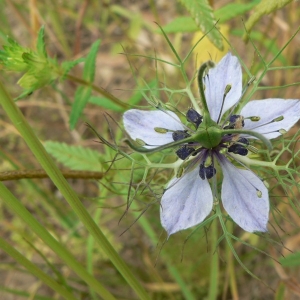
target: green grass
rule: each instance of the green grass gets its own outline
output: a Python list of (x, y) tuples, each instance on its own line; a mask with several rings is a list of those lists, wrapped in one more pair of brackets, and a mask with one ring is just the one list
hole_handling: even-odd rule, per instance
[[(214, 59), (216, 49), (200, 38), (199, 45), (205, 45), (199, 53), (191, 52), (196, 23), (191, 23), (194, 29), (181, 32), (178, 20), (183, 16), (195, 18), (191, 1), (167, 2), (163, 8), (156, 1), (144, 0), (136, 3), (112, 1), (8, 1), (0, 3), (0, 44), (7, 45), (7, 34), (23, 47), (17, 59), (26, 59), (30, 67), (21, 73), (6, 70), (3, 66), (4, 52), (0, 52), (1, 149), (0, 179), (5, 181), (6, 172), (13, 172), (10, 181), (0, 182), (0, 219), (1, 277), (0, 298), (11, 299), (245, 299), (295, 299), (290, 283), (294, 281), (299, 271), (298, 259), (282, 259), (284, 270), (277, 262), (281, 257), (297, 251), (297, 238), (299, 234), (299, 156), (299, 127), (295, 126), (284, 139), (274, 141), (272, 152), (260, 150), (255, 158), (275, 161), (284, 168), (268, 169), (258, 165), (253, 169), (268, 180), (272, 210), (270, 216), (269, 235), (255, 235), (244, 232), (229, 220), (221, 206), (198, 227), (175, 234), (168, 239), (160, 224), (159, 213), (161, 195), (164, 187), (173, 175), (174, 166), (172, 152), (134, 155), (124, 142), (125, 134), (122, 128), (122, 113), (131, 107), (146, 109), (160, 106), (185, 112), (188, 107), (200, 105), (199, 97), (194, 78), (203, 52), (210, 53)], [(242, 40), (245, 33), (242, 19), (247, 21), (256, 8), (257, 0), (250, 5), (245, 1), (209, 1), (203, 7), (209, 4), (218, 17), (223, 10), (225, 24), (229, 27), (229, 33), (221, 38), (215, 28), (210, 35), (212, 42), (230, 44), (233, 53), (239, 57), (244, 68), (244, 84), (254, 75), (256, 79), (246, 92), (245, 99), (281, 98), (299, 98), (299, 47), (297, 25), (300, 8), (293, 2), (275, 12), (261, 17), (252, 29), (249, 43)], [(34, 88), (23, 91), (17, 83), (25, 71), (29, 79), (38, 74)], [(32, 171), (43, 169), (44, 178), (37, 178)], [(70, 179), (64, 179), (65, 169), (76, 174)], [(211, 21), (207, 10), (205, 14), (206, 27)], [(33, 49), (31, 55), (25, 54), (27, 48)], [(159, 26), (167, 28), (169, 33), (162, 32)], [(93, 172), (102, 178), (93, 180)], [(91, 127), (99, 134), (101, 144)], [(18, 284), (18, 278), (27, 285)], [(17, 102), (12, 101), (22, 94)]]

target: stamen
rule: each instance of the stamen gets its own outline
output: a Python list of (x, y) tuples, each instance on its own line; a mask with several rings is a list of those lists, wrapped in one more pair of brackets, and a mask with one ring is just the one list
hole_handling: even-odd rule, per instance
[(214, 164), (212, 154), (207, 155), (208, 153), (204, 155), (201, 165), (200, 163), (199, 174), (200, 178), (204, 180), (205, 178), (207, 179), (211, 179), (216, 173), (216, 169), (214, 168)]
[(248, 150), (256, 154), (257, 152), (258, 154), (258, 149), (255, 147), (251, 145), (248, 145), (247, 148)]
[(169, 132), (169, 130), (164, 128), (156, 127), (153, 129), (158, 133), (162, 133), (163, 134)]
[(146, 145), (146, 144), (142, 139), (136, 138), (135, 140), (137, 144), (137, 145), (142, 147)]
[(199, 174), (200, 178), (204, 180), (205, 178), (207, 179), (211, 179), (216, 174), (216, 170), (213, 165), (211, 165), (207, 167), (206, 168), (203, 162), (201, 165), (200, 163)]
[(214, 165), (211, 165), (205, 169), (206, 178), (209, 179), (211, 179), (216, 173), (216, 169), (212, 166)]
[(262, 192), (259, 190), (256, 191), (258, 197), (261, 198), (262, 196)]
[(180, 159), (184, 160), (190, 156), (195, 150), (194, 148), (188, 146), (188, 145), (184, 145), (175, 152)]
[(202, 180), (206, 179), (205, 178), (205, 168), (203, 164), (201, 164), (199, 170), (199, 175)]
[(249, 143), (248, 139), (247, 139), (243, 137), (241, 137), (238, 141), (238, 143), (243, 143), (241, 144), (249, 145)]
[(194, 124), (194, 126), (195, 124), (197, 129), (201, 123), (203, 119), (203, 118), (197, 111), (192, 108), (191, 108), (187, 111), (186, 115), (187, 121), (188, 121)]
[(222, 103), (221, 107), (217, 121), (217, 123), (219, 123), (222, 113), (223, 108), (225, 101), (225, 99), (227, 95), (231, 89), (232, 85), (231, 84), (227, 84), (224, 91)]
[(179, 131), (175, 131), (172, 133), (172, 137), (174, 141), (176, 141), (181, 140), (185, 138), (190, 137), (190, 136), (186, 131), (182, 131), (178, 130)]
[[(284, 118), (284, 116), (280, 116), (268, 122), (261, 124), (258, 126), (252, 128), (252, 130), (256, 129), (263, 126), (270, 124), (274, 122), (278, 122), (283, 120)], [(250, 117), (250, 118), (251, 122), (252, 120), (251, 118), (255, 118), (256, 117)], [(279, 131), (278, 131), (278, 132), (282, 133)], [(258, 116), (257, 118), (259, 118)]]
[(277, 131), (279, 132), (279, 133), (283, 135), (284, 134), (287, 132), (285, 129), (281, 129)]
[(234, 144), (228, 147), (228, 152), (233, 152), (231, 153), (238, 154), (244, 156), (246, 156), (248, 153), (248, 149), (245, 147), (249, 145), (249, 141), (247, 139), (242, 137), (243, 138), (239, 138), (237, 142)]
[(252, 117), (248, 117), (244, 119), (250, 119), (251, 121), (256, 122), (260, 120), (261, 118), (258, 116), (250, 116)]
[(231, 89), (232, 85), (231, 84), (227, 84), (229, 85), (226, 85), (224, 95), (227, 95)]
[(273, 118), (273, 122), (278, 122), (283, 120), (284, 118), (284, 116), (280, 116), (278, 117), (274, 119)]
[(231, 153), (238, 154), (244, 156), (246, 156), (248, 154), (248, 150), (244, 147), (238, 144), (235, 144), (233, 145), (228, 148), (228, 152), (233, 152)]
[(244, 127), (244, 117), (240, 115), (231, 115), (229, 119), (230, 123), (233, 123), (234, 125), (234, 129), (239, 129), (243, 127)]

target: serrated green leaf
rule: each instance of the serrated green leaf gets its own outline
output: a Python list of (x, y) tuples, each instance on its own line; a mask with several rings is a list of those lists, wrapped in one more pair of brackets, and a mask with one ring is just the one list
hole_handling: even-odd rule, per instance
[[(262, 0), (256, 7), (253, 14), (250, 17), (247, 21), (245, 25), (247, 31), (250, 32), (253, 27), (263, 15), (265, 15), (275, 11), (283, 7), (293, 1), (294, 0), (275, 0), (277, 1), (271, 0)], [(247, 39), (247, 36), (244, 36), (244, 39)]]
[(101, 158), (101, 154), (94, 150), (80, 146), (71, 146), (64, 143), (50, 141), (46, 141), (44, 145), (48, 153), (49, 153), (60, 163), (69, 168), (73, 170), (80, 170), (97, 171), (101, 171), (101, 163), (103, 159)]
[(70, 118), (70, 128), (73, 129), (74, 129), (80, 116), (84, 109), (91, 95), (92, 89), (91, 87), (81, 86), (77, 88), (75, 95), (74, 104), (73, 102)]
[(161, 28), (167, 33), (188, 32), (194, 32), (199, 30), (199, 28), (193, 19), (194, 18), (183, 16), (185, 17), (179, 17), (174, 19), (169, 23)]
[(63, 74), (61, 78), (62, 80), (66, 80), (65, 79), (67, 75), (73, 67), (74, 67), (78, 64), (85, 61), (85, 58), (81, 58), (77, 59), (73, 61), (66, 61), (61, 64), (61, 67), (63, 71)]
[(42, 26), (39, 31), (38, 35), (36, 48), (39, 55), (43, 57), (47, 58), (47, 54), (45, 45), (44, 36), (44, 26)]
[(256, 0), (249, 3), (244, 4), (242, 3), (230, 3), (222, 7), (214, 12), (214, 14), (217, 21), (218, 19), (220, 23), (223, 23), (235, 17), (243, 15), (245, 13), (250, 10), (259, 3), (260, 3), (260, 0)]
[(95, 70), (96, 62), (96, 58), (97, 54), (100, 44), (100, 40), (98, 40), (93, 43), (89, 52), (85, 60), (85, 63), (83, 71), (83, 79), (87, 81), (92, 83), (94, 80)]
[(300, 264), (300, 252), (296, 252), (296, 253), (291, 254), (285, 257), (280, 259), (280, 263), (284, 266), (286, 267), (299, 266)]
[(223, 50), (223, 43), (222, 38), (218, 31), (213, 28), (216, 23), (214, 16), (213, 11), (207, 0), (179, 0), (186, 8), (190, 13), (192, 17), (203, 33), (210, 31), (207, 36), (210, 40), (219, 50)]
[[(216, 20), (219, 20), (219, 23), (223, 23), (235, 17), (240, 16), (250, 10), (261, 1), (259, 0), (255, 0), (248, 4), (231, 3), (222, 7), (214, 12)], [(163, 30), (167, 33), (188, 32), (195, 32), (199, 30), (199, 28), (193, 18), (188, 16), (179, 17), (174, 19), (169, 23), (167, 25), (163, 26)]]

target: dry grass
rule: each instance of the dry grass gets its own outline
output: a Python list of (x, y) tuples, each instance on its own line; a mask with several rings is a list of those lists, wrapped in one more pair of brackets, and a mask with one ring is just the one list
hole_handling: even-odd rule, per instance
[[(126, 56), (117, 53), (122, 52), (121, 44), (130, 53), (163, 57), (167, 60), (174, 59), (163, 37), (148, 28), (156, 28), (154, 21), (164, 24), (186, 12), (174, 1), (123, 1), (121, 6), (129, 15), (121, 15), (110, 8), (114, 3), (103, 1), (38, 1), (9, 0), (1, 4), (0, 16), (3, 20), (0, 39), (4, 44), (3, 35), (8, 34), (25, 46), (33, 46), (39, 26), (45, 23), (48, 54), (60, 61), (85, 56), (95, 39), (102, 38), (102, 43), (97, 59), (96, 84), (105, 88), (124, 101), (132, 94), (135, 84)], [(166, 268), (166, 261), (159, 253), (160, 246), (153, 245), (137, 223), (124, 234), (119, 235), (134, 222), (135, 217), (129, 214), (118, 223), (125, 209), (124, 202), (120, 197), (111, 195), (105, 200), (100, 198), (105, 189), (95, 181), (69, 180), (72, 186), (81, 197), (89, 212), (95, 217), (98, 208), (104, 206), (99, 223), (126, 262), (140, 279), (153, 299), (184, 299), (179, 287)], [(63, 95), (48, 87), (38, 91), (26, 99), (19, 101), (18, 105), (42, 141), (53, 140), (73, 145), (81, 145), (104, 151), (84, 124), (86, 120), (95, 127), (98, 132), (107, 131), (103, 116), (103, 109), (89, 104), (75, 130), (70, 131), (68, 123), (70, 110), (76, 88), (75, 84), (67, 82), (56, 85), (63, 91)], [(225, 242), (221, 242), (218, 252), (220, 263), (220, 283), (218, 299), (275, 299), (281, 283), (285, 288), (285, 299), (299, 299), (300, 289), (299, 268), (284, 269), (270, 258), (236, 242), (234, 245), (238, 254), (247, 267), (272, 289), (248, 275), (233, 258), (237, 291), (232, 286), (228, 265)], [(6, 183), (10, 189), (58, 240), (66, 244), (82, 264), (86, 263), (87, 235), (49, 179), (16, 181)], [(185, 246), (181, 262), (181, 250), (186, 237), (185, 233), (177, 234), (164, 245), (162, 251), (167, 254), (169, 260), (179, 271), (187, 285), (200, 300), (206, 298), (209, 281), (209, 233), (200, 232), (193, 235)], [(34, 263), (47, 269), (45, 262), (30, 245), (28, 241), (51, 261), (78, 292), (80, 299), (91, 299), (86, 286), (44, 245), (13, 215), (1, 203), (0, 210), (1, 237), (6, 239)], [(254, 34), (262, 33), (254, 42), (267, 60), (289, 40), (299, 24), (299, 4), (295, 1), (283, 9), (262, 19), (255, 27)], [(275, 258), (293, 251), (299, 251), (300, 219), (290, 206), (277, 202), (282, 215), (281, 225), (284, 230), (278, 230), (278, 237), (274, 236), (282, 245), (275, 248), (264, 238), (257, 239), (235, 228), (234, 233), (245, 241), (262, 249)], [(0, 111), (1, 164), (0, 171), (19, 169), (36, 169), (40, 167), (16, 130), (10, 123), (3, 111)], [(34, 299), (35, 293), (53, 298), (53, 292), (21, 268), (7, 255), (0, 252), (0, 278), (2, 287), (28, 292), (33, 298), (14, 295), (0, 290), (0, 299)], [(134, 295), (107, 259), (96, 248), (94, 260), (94, 275), (120, 299), (134, 299)], [(258, 57), (250, 43), (246, 44), (242, 41), (243, 25), (240, 17), (227, 22), (230, 29), (230, 41), (248, 67), (257, 65)], [(291, 70), (268, 73), (262, 83), (267, 86), (283, 85), (299, 81), (300, 68)], [(282, 60), (278, 59), (274, 65), (300, 65), (299, 47), (300, 39), (299, 33), (283, 53)], [(255, 94), (255, 98), (299, 98), (299, 86), (284, 89), (261, 91)], [(155, 65), (147, 59), (131, 58), (142, 79), (150, 80), (155, 72)], [(8, 90), (16, 97), (21, 91), (16, 84), (17, 76), (1, 71), (0, 75)], [(173, 34), (169, 37), (185, 53), (191, 46), (192, 34)], [(159, 222), (158, 205), (148, 209), (146, 216), (158, 235), (162, 232)], [(178, 75), (165, 67), (169, 82), (177, 83)], [(215, 1), (214, 7), (218, 8), (232, 1)], [(194, 62), (187, 65), (189, 75), (194, 73)], [(119, 122), (122, 114), (109, 112)], [(73, 74), (81, 75), (81, 67), (76, 67)], [(68, 218), (72, 221), (69, 225), (61, 223)], [(140, 26), (138, 16), (143, 22)], [(154, 267), (157, 254), (159, 258)], [(269, 47), (267, 41), (273, 42)], [(117, 6), (120, 1), (114, 1)]]

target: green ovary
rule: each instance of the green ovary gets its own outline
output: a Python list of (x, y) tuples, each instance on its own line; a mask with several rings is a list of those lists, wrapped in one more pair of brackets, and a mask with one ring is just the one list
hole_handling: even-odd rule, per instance
[(200, 126), (198, 130), (193, 137), (195, 141), (199, 142), (202, 146), (208, 149), (211, 149), (219, 145), (222, 139), (222, 130), (217, 126), (204, 127), (204, 128)]

